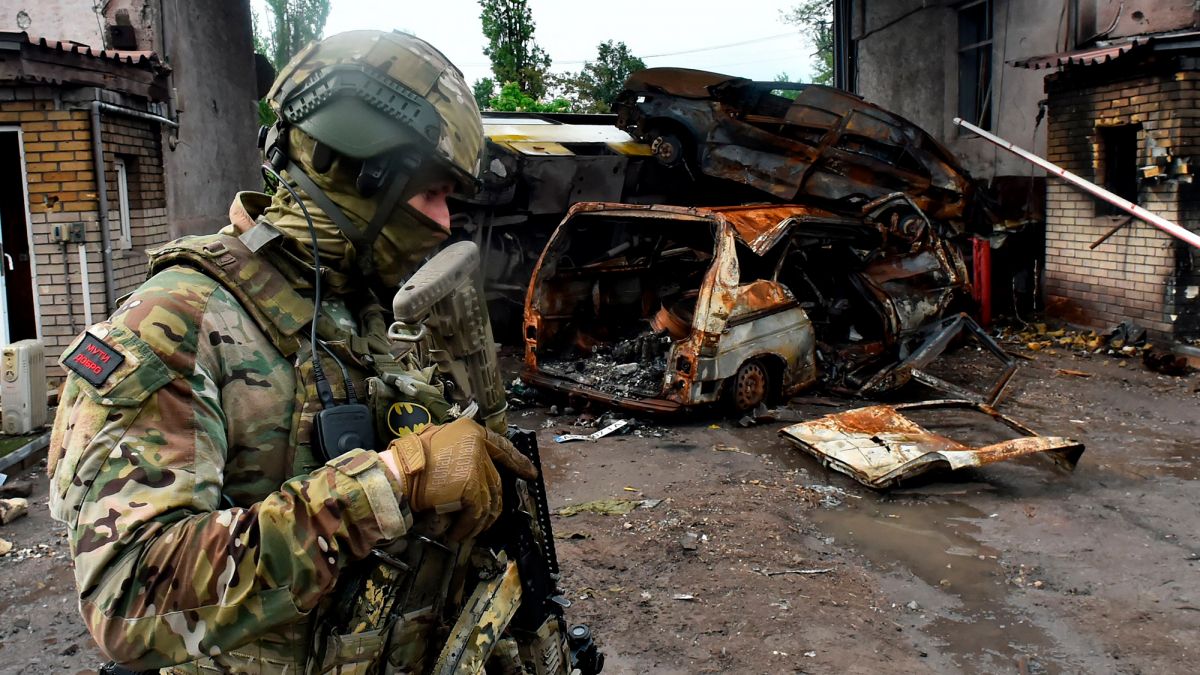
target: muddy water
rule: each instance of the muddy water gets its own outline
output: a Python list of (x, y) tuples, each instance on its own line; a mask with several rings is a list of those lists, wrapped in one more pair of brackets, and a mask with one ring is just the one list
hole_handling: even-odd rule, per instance
[[(977, 521), (989, 515), (953, 499), (916, 497), (884, 498), (869, 492), (860, 492), (861, 499), (839, 509), (820, 509), (811, 516), (822, 532), (858, 552), (878, 568), (904, 580), (897, 600), (905, 604), (911, 596), (918, 605), (909, 611), (914, 626), (930, 639), (929, 649), (945, 656), (968, 672), (1015, 671), (1020, 658), (1035, 672), (1061, 673), (1061, 667), (1052, 662), (1054, 640), (1007, 603), (1009, 585), (1005, 568), (999, 562), (999, 552), (976, 541)], [(925, 583), (914, 585), (909, 574)]]

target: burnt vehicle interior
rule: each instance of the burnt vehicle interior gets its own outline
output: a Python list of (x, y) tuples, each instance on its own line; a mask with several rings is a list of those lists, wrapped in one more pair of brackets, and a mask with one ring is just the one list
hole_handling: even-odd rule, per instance
[[(691, 337), (696, 303), (714, 259), (716, 224), (697, 218), (631, 216), (600, 212), (581, 212), (567, 222), (547, 250), (531, 296), (531, 305), (542, 317), (534, 351), (540, 372), (609, 394), (645, 398), (662, 397), (667, 357), (673, 343)], [(764, 255), (758, 255), (741, 238), (735, 238), (738, 289), (751, 289), (755, 283), (778, 282), (789, 301), (755, 309), (735, 299), (727, 310), (731, 325), (788, 307), (800, 306), (813, 324), (820, 377), (832, 387), (854, 392), (904, 355), (896, 350), (902, 341), (948, 308), (963, 287), (952, 263), (930, 252), (941, 242), (920, 219), (895, 217), (887, 210), (882, 227), (874, 222), (833, 217), (797, 219)], [(771, 373), (770, 394), (780, 394), (780, 373)]]
[(535, 291), (542, 319), (537, 339), (538, 366), (543, 372), (605, 392), (638, 397), (659, 396), (671, 341), (687, 337), (700, 287), (713, 258), (715, 242), (712, 224), (703, 221), (649, 220), (644, 218), (583, 216), (547, 250), (539, 286)]

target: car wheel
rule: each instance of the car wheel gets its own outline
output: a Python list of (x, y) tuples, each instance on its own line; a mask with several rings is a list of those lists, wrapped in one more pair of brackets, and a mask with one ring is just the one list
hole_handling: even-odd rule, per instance
[(770, 391), (770, 376), (764, 364), (760, 361), (749, 361), (742, 364), (732, 379), (730, 385), (730, 402), (735, 412), (747, 412), (766, 402)]
[(667, 133), (662, 135), (656, 136), (651, 143), (651, 148), (654, 155), (659, 162), (665, 166), (675, 166), (682, 162), (684, 154), (684, 147), (680, 139), (674, 134)]

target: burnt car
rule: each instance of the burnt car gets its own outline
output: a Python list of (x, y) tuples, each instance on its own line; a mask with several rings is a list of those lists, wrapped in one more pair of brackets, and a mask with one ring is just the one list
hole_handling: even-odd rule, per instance
[(753, 409), (775, 396), (789, 396), (819, 382), (857, 392), (874, 392), (899, 387), (922, 372), (910, 359), (945, 347), (941, 333), (931, 338), (928, 327), (939, 324), (969, 290), (969, 278), (960, 254), (906, 196), (896, 194), (869, 204), (855, 218), (807, 205), (755, 205), (708, 208), (583, 202), (574, 206), (549, 240), (531, 279), (524, 310), (525, 365), (521, 375), (528, 384), (638, 411), (663, 412), (724, 401), (737, 411)]
[(949, 151), (918, 126), (851, 93), (822, 85), (756, 81), (703, 71), (678, 68), (652, 68), (631, 74), (613, 106), (618, 126), (639, 141), (650, 145), (659, 162), (683, 171), (746, 184), (782, 202), (824, 202), (827, 207), (841, 211), (845, 202), (855, 207), (894, 192), (903, 192), (948, 233), (986, 230), (991, 221), (971, 179)]

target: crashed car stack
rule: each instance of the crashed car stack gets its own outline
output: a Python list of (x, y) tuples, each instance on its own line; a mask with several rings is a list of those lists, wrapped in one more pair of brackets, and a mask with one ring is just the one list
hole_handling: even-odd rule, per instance
[[(701, 192), (711, 181), (739, 183), (760, 192), (760, 202), (703, 206), (585, 202), (573, 205), (544, 248), (529, 283), (524, 310), (525, 381), (534, 386), (637, 412), (666, 413), (718, 403), (742, 413), (819, 384), (843, 393), (874, 396), (917, 381), (987, 410), (998, 401), (1017, 366), (969, 316), (971, 279), (960, 242), (971, 233), (991, 228), (972, 180), (946, 149), (916, 126), (853, 95), (828, 87), (748, 80), (684, 69), (650, 69), (633, 75), (614, 105), (618, 126), (649, 147), (659, 163), (690, 178)], [(959, 336), (973, 337), (1002, 362), (1002, 373), (983, 392), (936, 377), (927, 368)], [(1065, 439), (1018, 442), (1019, 454), (1009, 446), (985, 446), (986, 461), (1069, 446), (1072, 466), (1082, 448)], [(827, 450), (795, 429), (789, 438), (820, 456)], [(976, 451), (943, 443), (938, 462)]]

